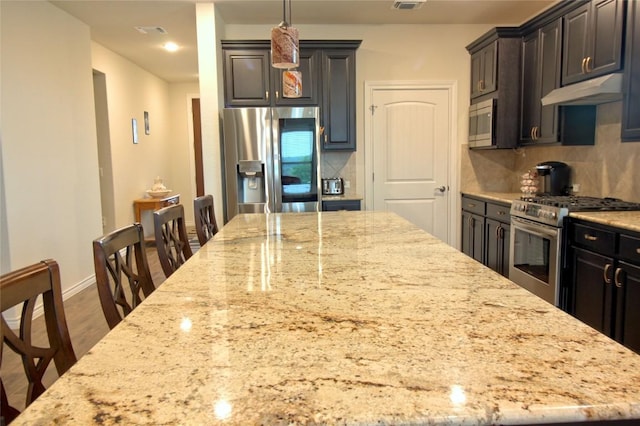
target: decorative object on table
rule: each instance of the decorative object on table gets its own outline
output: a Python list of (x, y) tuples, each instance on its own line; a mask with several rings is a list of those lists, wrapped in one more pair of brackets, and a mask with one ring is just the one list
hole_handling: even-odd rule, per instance
[(286, 98), (300, 98), (302, 95), (302, 75), (300, 71), (288, 70), (283, 73), (283, 96)]
[(149, 135), (150, 133), (149, 119), (149, 115), (148, 111), (144, 111), (144, 125), (145, 135)]
[(147, 190), (146, 193), (150, 196), (154, 198), (163, 198), (173, 191), (166, 188), (167, 187), (163, 184), (163, 180), (158, 176), (154, 179), (154, 183), (151, 189)]
[[(299, 34), (297, 29), (293, 27), (287, 22), (286, 3), (287, 0), (283, 0), (283, 19), (278, 26), (272, 28), (271, 33), (271, 44), (272, 66), (276, 68), (287, 69), (297, 68), (299, 64)], [(289, 19), (291, 19), (291, 0), (289, 0)]]
[(523, 198), (529, 198), (537, 194), (539, 187), (538, 174), (534, 171), (529, 170), (521, 176), (520, 183), (521, 184), (520, 189), (523, 194)]

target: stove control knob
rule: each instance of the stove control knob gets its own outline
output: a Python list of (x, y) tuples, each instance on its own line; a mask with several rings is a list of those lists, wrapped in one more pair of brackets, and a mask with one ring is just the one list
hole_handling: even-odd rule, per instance
[(557, 217), (557, 216), (556, 212), (549, 212), (549, 217), (552, 219), (556, 219)]

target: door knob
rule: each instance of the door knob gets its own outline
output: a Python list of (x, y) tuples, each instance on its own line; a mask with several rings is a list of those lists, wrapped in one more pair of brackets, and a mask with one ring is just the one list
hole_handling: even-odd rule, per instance
[(446, 191), (446, 187), (444, 186), (442, 186), (436, 189), (443, 193)]

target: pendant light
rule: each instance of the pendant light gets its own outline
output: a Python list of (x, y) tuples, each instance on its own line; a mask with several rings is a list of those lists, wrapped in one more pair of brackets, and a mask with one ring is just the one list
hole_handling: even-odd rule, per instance
[[(276, 68), (287, 69), (296, 68), (299, 64), (299, 41), (298, 30), (290, 25), (287, 21), (286, 6), (286, 0), (283, 0), (283, 21), (277, 26), (272, 28), (271, 33), (271, 44), (272, 66)], [(289, 0), (289, 19), (291, 19), (291, 0)]]
[(300, 71), (292, 70), (288, 70), (283, 72), (283, 96), (287, 98), (300, 98), (302, 95), (302, 75)]

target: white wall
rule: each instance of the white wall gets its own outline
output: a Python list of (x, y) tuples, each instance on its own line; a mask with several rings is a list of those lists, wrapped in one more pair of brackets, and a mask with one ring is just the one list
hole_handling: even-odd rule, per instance
[(2, 212), (2, 260), (2, 273), (34, 263), (46, 258), (54, 258), (60, 265), (63, 287), (67, 291), (93, 276), (91, 242), (101, 231), (99, 189), (95, 121), (92, 81), (90, 33), (87, 26), (47, 2), (25, 2), (1, 1), (1, 99), (2, 159), (4, 206)]

